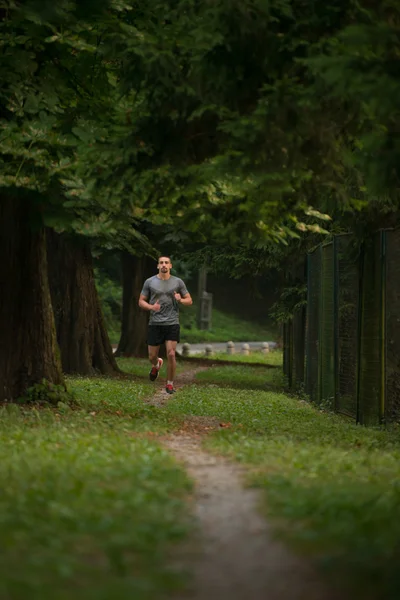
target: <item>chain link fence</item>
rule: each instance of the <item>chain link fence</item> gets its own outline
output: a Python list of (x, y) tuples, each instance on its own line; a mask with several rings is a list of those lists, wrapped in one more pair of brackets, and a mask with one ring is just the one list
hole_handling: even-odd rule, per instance
[(299, 308), (294, 312), (292, 329), (293, 341), (293, 357), (292, 362), (293, 366), (292, 371), (292, 385), (297, 390), (301, 390), (304, 388), (305, 376), (305, 336), (306, 314), (305, 308)]
[(350, 235), (338, 235), (331, 242), (321, 245), (308, 255), (307, 281), (308, 285), (306, 313), (296, 314), (286, 326), (285, 340), (285, 370), (289, 386), (297, 389), (304, 380), (305, 391), (313, 402), (326, 404), (361, 423), (373, 425), (385, 422), (400, 421), (400, 230), (389, 230), (376, 233), (361, 245)]
[(360, 272), (359, 268), (360, 256), (358, 245), (354, 243), (353, 238), (347, 234), (335, 237), (337, 290), (337, 326), (335, 330), (337, 339), (338, 353), (336, 389), (336, 407), (337, 411), (357, 420), (357, 355), (359, 308), (359, 290)]
[(319, 397), (318, 377), (319, 367), (319, 315), (320, 299), (321, 277), (321, 259), (322, 249), (321, 246), (308, 255), (307, 282), (308, 287), (307, 298), (306, 321), (305, 352), (305, 371), (305, 390), (313, 402), (318, 401)]
[(385, 281), (383, 279), (383, 257), (381, 245), (384, 233), (377, 235), (366, 243), (362, 253), (361, 260), (362, 277), (360, 289), (360, 349), (358, 358), (359, 364), (358, 383), (358, 415), (360, 423), (375, 424), (380, 422), (383, 416), (382, 403), (384, 399), (384, 389), (383, 359), (385, 338), (383, 324), (384, 314), (383, 310)]
[(318, 378), (319, 378), (317, 398), (319, 402), (323, 402), (332, 407), (335, 405), (335, 334), (334, 330), (335, 320), (335, 289), (336, 283), (334, 275), (334, 263), (335, 259), (333, 242), (322, 245), (321, 262), (320, 293), (319, 301), (320, 305), (319, 310), (319, 350), (318, 363), (319, 367)]
[(386, 231), (386, 238), (383, 250), (385, 255), (385, 279), (386, 283), (385, 298), (385, 329), (386, 333), (385, 348), (386, 352), (384, 357), (385, 363), (385, 389), (386, 393), (385, 404), (385, 419), (388, 421), (400, 421), (400, 230)]

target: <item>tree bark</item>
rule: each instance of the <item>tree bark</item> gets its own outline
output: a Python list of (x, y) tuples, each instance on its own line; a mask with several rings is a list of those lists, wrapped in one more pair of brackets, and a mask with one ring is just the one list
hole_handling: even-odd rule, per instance
[(49, 229), (47, 236), (49, 263), (49, 279), (56, 326), (58, 344), (60, 348), (63, 371), (70, 374), (92, 375), (97, 372), (103, 374), (115, 374), (120, 372), (115, 360), (107, 332), (97, 291), (95, 284), (92, 257), (88, 241), (83, 238), (73, 237), (63, 234), (57, 234)]
[(121, 254), (121, 259), (123, 278), (123, 306), (122, 317), (121, 336), (116, 354), (122, 356), (147, 357), (148, 353), (146, 344), (148, 320), (148, 313), (138, 306), (138, 299), (143, 286), (144, 281), (154, 273), (154, 260), (150, 259), (146, 256), (140, 257), (133, 256), (126, 252)]
[(31, 224), (35, 217), (31, 202), (22, 198), (1, 198), (0, 207), (0, 350), (0, 401), (13, 401), (24, 395), (29, 387), (45, 379), (52, 384), (64, 385), (56, 338), (54, 319), (48, 282), (45, 232), (39, 225), (33, 230)]

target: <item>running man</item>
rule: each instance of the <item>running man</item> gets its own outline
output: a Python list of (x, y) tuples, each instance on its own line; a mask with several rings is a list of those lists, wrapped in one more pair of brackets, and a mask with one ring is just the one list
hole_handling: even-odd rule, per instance
[(171, 274), (172, 265), (169, 257), (161, 256), (158, 260), (158, 274), (146, 280), (139, 298), (139, 307), (150, 312), (147, 341), (150, 362), (153, 365), (149, 374), (150, 380), (155, 381), (163, 364), (163, 360), (158, 357), (160, 345), (165, 342), (168, 362), (167, 369), (166, 393), (172, 394), (175, 392), (173, 384), (176, 370), (176, 347), (180, 339), (179, 310), (179, 304), (190, 306), (193, 302), (184, 282)]

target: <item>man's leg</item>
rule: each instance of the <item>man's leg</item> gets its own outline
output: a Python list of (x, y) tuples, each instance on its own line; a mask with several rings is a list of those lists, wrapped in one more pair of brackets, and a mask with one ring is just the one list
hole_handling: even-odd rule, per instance
[(160, 346), (148, 346), (148, 352), (149, 360), (153, 366), (157, 366), (158, 361), (158, 357), (159, 351)]
[(151, 370), (149, 374), (150, 381), (154, 381), (157, 379), (159, 371), (163, 364), (163, 360), (160, 358), (158, 356), (160, 346), (148, 346), (148, 351), (149, 359), (152, 365), (153, 365)]
[(166, 340), (165, 345), (166, 343), (166, 349), (168, 361), (167, 368), (167, 391), (172, 391), (168, 389), (171, 387), (173, 391), (173, 383), (176, 371), (176, 351), (177, 341)]

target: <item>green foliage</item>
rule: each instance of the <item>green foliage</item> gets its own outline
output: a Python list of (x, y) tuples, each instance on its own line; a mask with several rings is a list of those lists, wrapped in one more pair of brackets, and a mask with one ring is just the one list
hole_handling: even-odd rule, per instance
[(381, 197), (385, 193), (391, 194), (392, 198), (398, 200), (398, 169), (400, 149), (397, 132), (400, 115), (398, 104), (400, 89), (398, 73), (397, 56), (400, 45), (399, 6), (389, 0), (376, 5), (365, 2), (355, 4), (352, 18), (337, 35), (328, 38), (318, 54), (314, 54), (306, 62), (311, 71), (323, 81), (327, 92), (342, 105), (341, 120), (345, 125), (348, 137), (348, 145), (345, 159), (350, 166), (359, 170), (364, 180), (360, 187), (360, 191), (368, 191)]
[(16, 402), (23, 404), (49, 404), (55, 406), (60, 403), (68, 405), (74, 402), (74, 396), (65, 386), (54, 384), (44, 379), (39, 383), (37, 383), (27, 389), (23, 397), (19, 398)]
[(94, 271), (96, 287), (102, 307), (104, 317), (106, 326), (110, 339), (111, 343), (118, 343), (120, 337), (121, 329), (122, 301), (122, 289), (121, 285), (109, 277), (107, 275), (103, 270), (95, 268)]
[(200, 5), (192, 0), (135, 2), (114, 0), (88, 4), (84, 10), (65, 0), (52, 9), (38, 2), (10, 6), (0, 24), (4, 51), (2, 67), (2, 141), (1, 186), (40, 192), (40, 212), (48, 224), (58, 228), (71, 227), (84, 235), (101, 236), (109, 243), (131, 250), (148, 243), (140, 231), (140, 220), (145, 219), (156, 225), (170, 225), (206, 239), (253, 243), (266, 237), (276, 240), (290, 239), (298, 232), (323, 232), (327, 209), (331, 215), (337, 205), (348, 208), (369, 200), (367, 175), (391, 185), (395, 182), (398, 149), (396, 140), (398, 84), (392, 56), (398, 44), (397, 10), (388, 3), (376, 9), (346, 1), (324, 4), (276, 0), (268, 5), (258, 0), (221, 0)]
[(281, 324), (287, 322), (293, 318), (295, 312), (305, 307), (307, 303), (307, 284), (297, 284), (299, 285), (283, 288), (279, 301), (274, 304), (271, 309), (269, 314), (275, 322)]
[(249, 482), (265, 490), (265, 510), (279, 519), (277, 526), (286, 538), (296, 544), (298, 552), (309, 552), (337, 583), (343, 586), (354, 586), (353, 594), (368, 597), (394, 599), (399, 596), (400, 582), (398, 571), (398, 540), (400, 532), (399, 505), (400, 448), (397, 428), (390, 431), (362, 428), (336, 415), (320, 412), (309, 404), (278, 393), (195, 386), (180, 392), (168, 408), (172, 413), (215, 416), (232, 426), (214, 434), (207, 440), (206, 447), (218, 454), (224, 454), (254, 468), (249, 475)]
[(188, 531), (189, 523), (185, 497), (192, 487), (186, 474), (160, 446), (146, 438), (133, 435), (148, 418), (144, 431), (151, 426), (151, 417), (158, 412), (142, 402), (147, 390), (144, 386), (125, 381), (93, 379), (70, 379), (70, 384), (81, 408), (69, 411), (32, 408), (0, 409), (0, 445), (2, 457), (0, 472), (2, 493), (0, 498), (1, 520), (0, 543), (4, 551), (0, 567), (0, 588), (2, 597), (42, 599), (46, 600), (75, 598), (104, 600), (111, 597), (121, 600), (131, 597), (140, 600), (149, 600), (167, 592), (172, 593), (183, 584), (182, 574), (171, 568), (169, 561), (172, 546), (184, 538)]
[[(147, 218), (155, 224), (173, 225), (206, 239), (210, 236), (231, 241), (252, 240), (271, 235), (277, 240), (295, 235), (295, 230), (323, 231), (314, 219), (327, 219), (320, 211), (309, 209), (310, 199), (308, 190), (318, 158), (324, 154), (326, 138), (313, 126), (315, 117), (302, 96), (304, 86), (299, 84), (299, 74), (305, 69), (296, 62), (305, 52), (295, 37), (307, 33), (307, 17), (315, 17), (312, 11), (304, 15), (289, 2), (276, 2), (269, 11), (256, 0), (228, 3), (224, 0), (200, 6), (186, 0), (179, 3), (145, 3), (140, 9), (134, 4), (107, 23), (98, 53), (106, 66), (111, 102), (104, 104), (104, 117), (84, 121), (77, 134), (81, 142), (77, 148), (77, 172), (66, 181), (70, 203), (89, 207), (94, 197), (101, 206), (107, 206), (117, 222), (121, 206), (134, 218)], [(340, 15), (328, 10), (329, 19), (321, 18), (320, 32), (340, 26)], [(312, 157), (303, 152), (304, 144), (317, 146)], [(314, 222), (300, 221), (297, 212), (312, 216)], [(292, 131), (291, 124), (302, 124), (300, 135)], [(282, 220), (289, 214), (292, 220), (289, 225)], [(320, 115), (320, 106), (312, 107)], [(246, 77), (246, 87), (240, 83)], [(312, 45), (313, 39), (303, 42)]]

